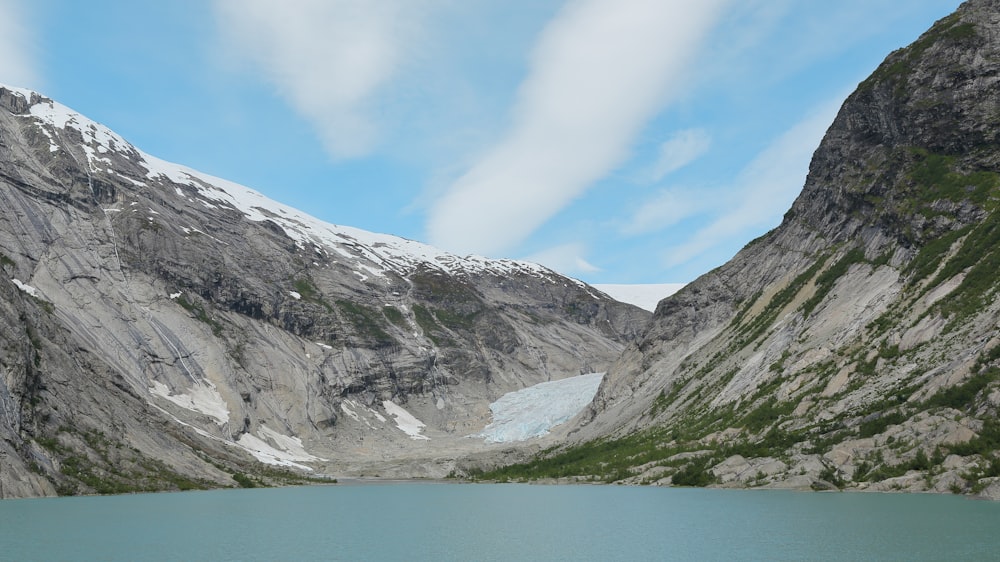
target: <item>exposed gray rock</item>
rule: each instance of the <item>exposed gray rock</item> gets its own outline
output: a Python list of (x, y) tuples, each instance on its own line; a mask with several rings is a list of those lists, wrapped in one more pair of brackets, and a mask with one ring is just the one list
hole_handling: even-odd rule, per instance
[(994, 478), (983, 490), (976, 495), (976, 497), (997, 501), (1000, 501), (1000, 478)]
[(747, 459), (739, 455), (733, 455), (713, 467), (712, 471), (720, 484), (724, 485), (732, 483), (745, 486), (753, 484), (762, 485), (769, 481), (769, 477), (786, 472), (788, 467), (784, 462), (771, 458), (759, 458)]

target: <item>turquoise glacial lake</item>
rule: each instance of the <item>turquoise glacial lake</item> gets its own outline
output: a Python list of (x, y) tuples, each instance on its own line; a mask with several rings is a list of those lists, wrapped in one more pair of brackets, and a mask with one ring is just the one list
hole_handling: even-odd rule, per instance
[(0, 501), (0, 560), (464, 560), (1000, 560), (1000, 504), (951, 496), (928, 495), (712, 490), (606, 486), (476, 485), (409, 482), (136, 495)]

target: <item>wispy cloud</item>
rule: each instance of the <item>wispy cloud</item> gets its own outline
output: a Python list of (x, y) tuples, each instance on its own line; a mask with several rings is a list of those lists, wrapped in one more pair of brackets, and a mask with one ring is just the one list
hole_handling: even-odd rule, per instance
[(550, 248), (533, 254), (524, 258), (525, 260), (541, 264), (549, 268), (564, 274), (575, 275), (593, 273), (602, 270), (588, 261), (583, 257), (587, 251), (583, 244), (571, 243)]
[(707, 0), (696, 5), (679, 0), (574, 0), (568, 3), (546, 27), (532, 55), (529, 75), (521, 85), (508, 133), (449, 188), (429, 213), (428, 233), (432, 242), (450, 250), (494, 255), (506, 253), (591, 185), (623, 162), (639, 129), (680, 90), (685, 70), (696, 54), (701, 40), (717, 19), (726, 0)]
[(757, 156), (737, 175), (735, 189), (728, 190), (731, 200), (720, 203), (717, 215), (705, 226), (691, 234), (687, 241), (670, 248), (665, 252), (666, 265), (670, 267), (685, 263), (731, 237), (746, 233), (748, 229), (774, 226), (801, 190), (805, 180), (812, 155), (839, 109), (843, 97), (838, 97), (835, 101), (826, 103), (779, 137)]
[(711, 136), (705, 129), (687, 129), (675, 133), (660, 146), (658, 159), (650, 171), (650, 181), (655, 182), (659, 181), (671, 173), (689, 164), (707, 152), (711, 144)]
[(24, 3), (18, 0), (0, 0), (0, 82), (14, 86), (33, 88), (38, 89), (42, 87), (39, 75), (36, 69), (34, 58), (34, 39), (24, 7)]
[(630, 236), (650, 233), (660, 231), (675, 225), (680, 222), (718, 208), (720, 204), (717, 194), (709, 193), (704, 189), (671, 187), (660, 191), (657, 195), (645, 202), (641, 206), (621, 228), (621, 233)]
[(413, 4), (402, 0), (375, 0), (366, 2), (353, 0), (214, 0), (217, 20), (225, 41), (237, 53), (259, 67), (265, 76), (290, 103), (316, 127), (328, 151), (336, 158), (349, 158), (367, 154), (375, 146), (378, 136), (378, 127), (372, 114), (373, 97), (392, 77), (404, 55), (405, 40), (419, 24), (419, 15)]

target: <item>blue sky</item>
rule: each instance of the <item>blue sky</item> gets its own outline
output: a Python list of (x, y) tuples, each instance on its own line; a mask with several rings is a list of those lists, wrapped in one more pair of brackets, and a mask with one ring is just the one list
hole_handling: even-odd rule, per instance
[(149, 154), (246, 185), (327, 221), (424, 241), (456, 253), (531, 259), (592, 283), (684, 283), (725, 262), (747, 242), (776, 225), (802, 187), (810, 157), (843, 100), (890, 51), (904, 46), (959, 5), (958, 0), (698, 0), (176, 0), (150, 1), (0, 0), (0, 83), (33, 88), (106, 125)]

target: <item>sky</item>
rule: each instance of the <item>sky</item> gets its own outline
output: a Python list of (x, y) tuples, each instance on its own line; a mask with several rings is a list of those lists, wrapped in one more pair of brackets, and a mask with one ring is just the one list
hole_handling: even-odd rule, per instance
[(778, 225), (804, 183), (809, 160), (844, 99), (892, 51), (906, 45), (960, 4), (957, 0), (698, 0), (148, 0), (0, 0), (0, 83), (34, 89), (115, 130), (143, 151), (247, 186), (326, 221), (419, 240), (456, 253), (531, 260), (591, 283), (685, 283), (724, 263), (749, 241)]

